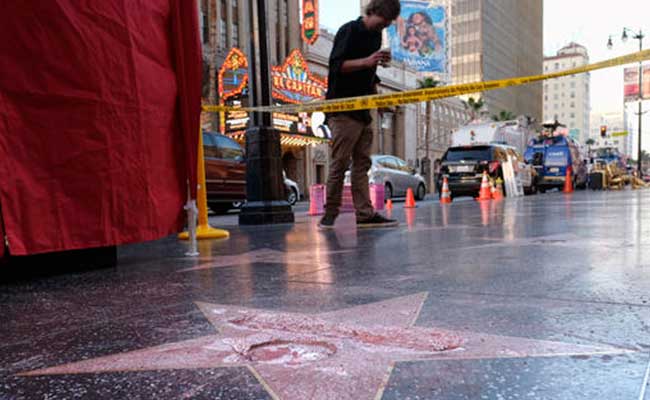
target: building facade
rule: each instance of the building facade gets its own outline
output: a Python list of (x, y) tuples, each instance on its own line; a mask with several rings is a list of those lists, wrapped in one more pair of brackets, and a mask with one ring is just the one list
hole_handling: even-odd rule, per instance
[[(425, 140), (426, 122), (426, 107), (424, 103), (400, 106), (371, 111), (373, 118), (373, 154), (390, 154), (402, 158), (412, 167), (419, 167), (421, 159), (427, 156), (425, 149), (429, 149), (428, 159), (434, 160), (441, 157), (451, 142), (451, 133), (470, 119), (460, 99), (451, 98), (434, 101), (429, 122), (431, 129), (428, 147)], [(240, 0), (200, 0), (201, 37), (203, 44), (204, 68), (203, 101), (210, 104), (239, 104), (239, 99), (230, 92), (226, 95), (218, 80), (223, 79), (224, 65), (228, 65), (227, 73), (229, 77), (237, 74), (236, 67), (231, 65), (227, 59), (236, 51), (243, 59), (248, 53), (247, 49), (248, 43), (242, 39), (250, 36), (245, 27), (249, 26), (248, 20), (247, 3)], [(302, 42), (300, 32), (299, 0), (269, 0), (269, 37), (271, 66), (281, 66), (295, 50), (299, 51), (306, 62), (306, 67), (315, 79), (325, 80), (328, 74), (328, 62), (335, 34), (321, 29), (318, 39), (312, 46)], [(297, 182), (302, 193), (308, 196), (310, 185), (326, 183), (330, 158), (329, 144), (314, 141), (288, 140), (282, 142), (282, 157), (284, 170), (289, 178)], [(378, 68), (380, 79), (379, 93), (389, 93), (415, 89), (423, 76), (397, 62), (393, 62), (389, 68)], [(230, 115), (202, 114), (202, 125), (204, 129), (225, 133), (243, 143), (247, 117), (244, 113), (234, 113)], [(315, 130), (324, 116), (315, 114), (310, 115), (309, 125)], [(245, 74), (245, 67), (238, 72)], [(442, 80), (448, 77), (435, 77)]]
[[(453, 83), (459, 84), (541, 74), (543, 66), (543, 2), (539, 0), (452, 0), (451, 67)], [(542, 117), (542, 87), (540, 82), (526, 85), (490, 91), (474, 95), (483, 97), (489, 114), (497, 114), (504, 109), (516, 115), (526, 115), (540, 121)]]
[[(590, 115), (591, 111), (590, 100), (590, 73), (585, 73), (544, 81), (543, 85), (544, 91), (544, 121), (557, 120), (567, 126), (570, 136), (583, 145), (589, 137), (593, 137), (590, 133)], [(589, 64), (589, 56), (586, 48), (576, 43), (571, 43), (558, 51), (556, 55), (544, 58), (544, 73), (551, 73), (583, 66)]]

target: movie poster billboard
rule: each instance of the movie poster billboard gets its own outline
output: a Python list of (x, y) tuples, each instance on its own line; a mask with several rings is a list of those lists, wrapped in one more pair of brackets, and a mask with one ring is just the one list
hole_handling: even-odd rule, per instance
[[(639, 69), (637, 65), (636, 67), (624, 68), (624, 102), (637, 101), (639, 98)], [(650, 99), (650, 65), (645, 65), (643, 71), (643, 99), (646, 100)]]
[(389, 27), (388, 31), (392, 56), (395, 61), (403, 62), (408, 66), (420, 72), (430, 72), (447, 73), (447, 59), (446, 10), (444, 6), (432, 4), (428, 2), (413, 0), (402, 0), (401, 5), (401, 13), (395, 23)]

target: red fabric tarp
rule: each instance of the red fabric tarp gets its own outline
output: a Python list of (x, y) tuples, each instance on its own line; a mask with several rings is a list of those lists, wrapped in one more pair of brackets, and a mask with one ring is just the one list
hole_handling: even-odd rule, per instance
[(188, 179), (192, 188), (196, 187), (197, 146), (200, 108), (201, 62), (197, 6), (195, 0), (2, 0), (0, 10), (0, 206), (11, 254), (18, 255), (114, 245), (158, 239), (182, 229)]

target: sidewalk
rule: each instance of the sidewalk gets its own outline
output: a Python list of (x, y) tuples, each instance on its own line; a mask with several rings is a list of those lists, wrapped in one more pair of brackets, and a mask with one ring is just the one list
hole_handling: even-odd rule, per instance
[(1, 333), (0, 399), (94, 398), (343, 399), (471, 399), (490, 398), (573, 399), (639, 399), (650, 359), (650, 248), (650, 192), (577, 192), (571, 196), (556, 193), (482, 204), (466, 200), (444, 207), (431, 199), (408, 211), (397, 202), (392, 215), (402, 222), (398, 229), (356, 230), (353, 213), (341, 215), (333, 232), (318, 231), (316, 217), (309, 217), (301, 203), (294, 225), (238, 227), (236, 215), (209, 218), (213, 226), (231, 230), (230, 240), (200, 242), (200, 258), (184, 257), (188, 244), (172, 238), (119, 248), (119, 267), (4, 284), (0, 290)]

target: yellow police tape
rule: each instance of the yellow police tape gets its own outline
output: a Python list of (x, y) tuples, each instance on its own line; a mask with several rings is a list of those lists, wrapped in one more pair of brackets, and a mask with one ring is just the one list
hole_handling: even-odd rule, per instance
[(650, 59), (650, 50), (644, 50), (624, 56), (564, 71), (540, 75), (507, 79), (414, 90), (394, 93), (354, 97), (342, 99), (326, 100), (300, 104), (292, 104), (275, 106), (243, 107), (236, 108), (231, 106), (209, 105), (203, 106), (203, 111), (210, 112), (225, 112), (234, 110), (250, 112), (283, 112), (287, 113), (310, 112), (323, 112), (330, 113), (371, 109), (396, 106), (412, 103), (416, 103), (445, 98), (521, 85), (551, 79), (593, 71)]

